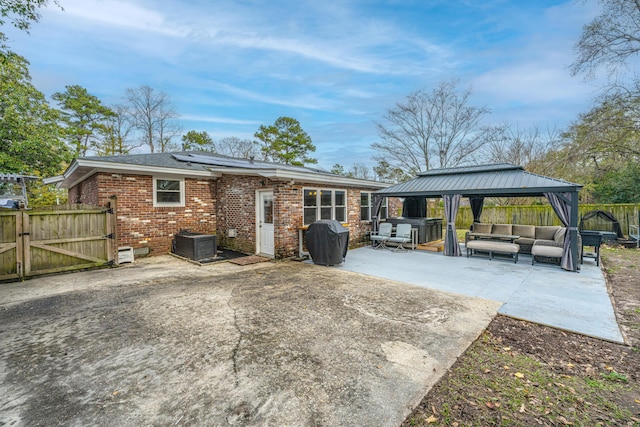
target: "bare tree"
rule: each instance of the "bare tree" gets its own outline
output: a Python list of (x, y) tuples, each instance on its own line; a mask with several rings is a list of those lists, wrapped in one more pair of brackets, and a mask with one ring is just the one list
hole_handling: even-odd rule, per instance
[(219, 142), (216, 143), (216, 151), (221, 154), (239, 158), (262, 158), (262, 154), (260, 144), (256, 141), (248, 139), (241, 139), (234, 136), (222, 138)]
[(130, 88), (126, 90), (126, 98), (129, 104), (130, 112), (133, 125), (140, 133), (140, 139), (143, 144), (148, 146), (152, 154), (157, 149), (161, 152), (166, 152), (176, 147), (172, 140), (181, 133), (181, 129), (176, 120), (179, 116), (174, 107), (168, 95), (164, 91), (157, 92), (152, 88), (146, 85), (142, 85), (137, 88)]
[(384, 117), (388, 123), (376, 123), (381, 141), (373, 144), (372, 148), (381, 153), (373, 158), (379, 161), (385, 160), (395, 167), (400, 167), (414, 174), (434, 168), (456, 166), (472, 160), (472, 158), (485, 143), (484, 139), (478, 137), (480, 120), (489, 111), (485, 108), (468, 105), (472, 90), (468, 89), (459, 94), (457, 90), (457, 80), (440, 83), (436, 88), (429, 92), (424, 89), (409, 94), (405, 102), (396, 104), (394, 108), (389, 109)]
[(501, 124), (501, 125), (485, 129), (484, 135), (487, 140), (485, 148), (486, 160), (493, 163), (503, 162), (510, 163), (527, 167), (544, 156), (550, 149), (559, 145), (561, 140), (561, 136), (558, 130), (554, 127), (548, 127), (542, 131), (539, 126), (535, 125), (527, 129), (522, 129), (516, 125), (505, 123)]
[(610, 75), (624, 67), (629, 58), (638, 54), (640, 50), (640, 0), (598, 0), (603, 8), (602, 12), (583, 28), (581, 36), (575, 46), (577, 57), (570, 67), (572, 75), (584, 74), (589, 78), (593, 78), (598, 70), (602, 66), (606, 67)]
[(372, 170), (366, 164), (362, 163), (354, 163), (348, 172), (348, 176), (359, 179), (372, 179)]
[(118, 104), (110, 106), (115, 115), (109, 118), (105, 125), (101, 141), (97, 148), (97, 154), (100, 156), (121, 155), (128, 154), (138, 146), (132, 144), (130, 135), (133, 129), (133, 125), (131, 121), (131, 116), (128, 107), (122, 104)]

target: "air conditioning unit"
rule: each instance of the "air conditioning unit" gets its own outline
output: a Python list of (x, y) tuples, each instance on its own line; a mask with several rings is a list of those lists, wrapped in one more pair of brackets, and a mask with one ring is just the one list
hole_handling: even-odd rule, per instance
[(217, 239), (216, 235), (189, 232), (189, 231), (182, 230), (177, 234), (175, 235), (172, 248), (174, 253), (180, 256), (197, 261), (215, 257), (217, 252)]

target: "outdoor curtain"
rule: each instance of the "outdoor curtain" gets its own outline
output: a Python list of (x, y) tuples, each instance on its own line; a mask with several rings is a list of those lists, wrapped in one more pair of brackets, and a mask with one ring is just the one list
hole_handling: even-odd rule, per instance
[(455, 221), (459, 207), (461, 195), (459, 193), (454, 195), (443, 195), (445, 214), (445, 219), (447, 224), (446, 229), (444, 251), (444, 255), (449, 256), (461, 256), (461, 251), (458, 242), (455, 225)]
[(474, 196), (470, 197), (469, 196), (469, 200), (471, 208), (473, 215), (473, 223), (477, 223), (481, 222), (480, 219), (483, 208), (484, 201), (484, 197)]
[(549, 201), (555, 212), (565, 227), (566, 229), (563, 245), (563, 253), (561, 261), (561, 267), (566, 270), (573, 271), (577, 270), (576, 266), (578, 260), (574, 260), (571, 252), (572, 240), (570, 231), (574, 228), (577, 232), (577, 227), (570, 227), (571, 209), (572, 211), (571, 200), (571, 193), (544, 193), (544, 195)]
[(416, 197), (413, 196), (404, 198), (402, 216), (409, 218), (425, 218), (427, 214), (427, 205), (425, 197)]
[(379, 218), (380, 212), (383, 202), (383, 196), (375, 194), (373, 196), (373, 203), (371, 215), (372, 223), (372, 232), (377, 233), (379, 225)]

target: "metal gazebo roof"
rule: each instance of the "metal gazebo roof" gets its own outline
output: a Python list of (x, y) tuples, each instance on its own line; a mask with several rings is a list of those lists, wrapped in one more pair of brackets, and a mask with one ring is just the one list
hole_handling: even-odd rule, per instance
[(383, 196), (394, 196), (399, 197), (420, 196), (434, 198), (449, 194), (459, 194), (464, 197), (475, 196), (515, 197), (532, 196), (540, 196), (548, 192), (578, 192), (583, 186), (562, 180), (526, 172), (521, 166), (506, 163), (438, 169), (422, 173), (412, 180), (377, 191), (376, 194)]

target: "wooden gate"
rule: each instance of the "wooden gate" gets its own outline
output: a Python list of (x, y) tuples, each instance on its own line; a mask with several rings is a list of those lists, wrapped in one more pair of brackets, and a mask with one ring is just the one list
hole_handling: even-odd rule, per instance
[(36, 275), (61, 272), (107, 265), (117, 262), (115, 257), (116, 249), (114, 209), (83, 205), (67, 205), (48, 209), (39, 209), (19, 211), (0, 211), (0, 280), (22, 278)]

